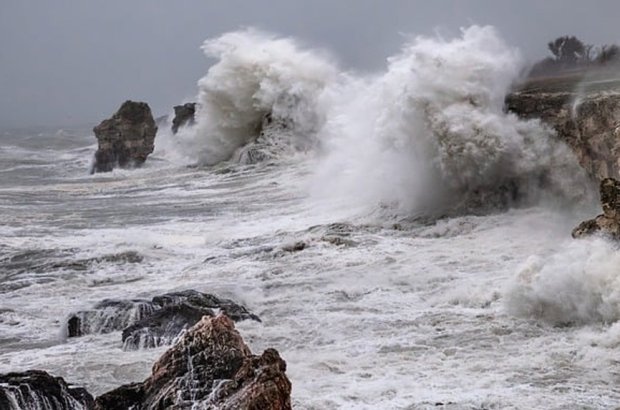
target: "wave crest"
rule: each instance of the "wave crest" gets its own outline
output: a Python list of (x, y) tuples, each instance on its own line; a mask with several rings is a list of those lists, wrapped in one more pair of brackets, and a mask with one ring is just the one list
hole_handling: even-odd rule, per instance
[(321, 53), (303, 49), (290, 39), (278, 37), (252, 29), (225, 34), (215, 39), (205, 41), (202, 48), (206, 55), (218, 60), (199, 81), (199, 103), (196, 126), (186, 131), (185, 139), (190, 142), (189, 150), (198, 161), (205, 164), (211, 164), (230, 159), (240, 147), (253, 142), (260, 136), (266, 123), (284, 125), (293, 134), (290, 139), (297, 145), (312, 138), (319, 126), (323, 115), (317, 103), (318, 96), (327, 83), (336, 75), (336, 69)]

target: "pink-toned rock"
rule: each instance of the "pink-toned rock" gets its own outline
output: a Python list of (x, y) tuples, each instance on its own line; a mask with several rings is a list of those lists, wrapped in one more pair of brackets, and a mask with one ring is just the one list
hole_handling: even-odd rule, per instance
[(283, 410), (291, 408), (290, 400), (291, 384), (285, 374), (286, 364), (275, 349), (268, 349), (260, 356), (253, 355), (250, 350), (234, 327), (233, 321), (224, 315), (213, 317), (205, 317), (187, 332), (178, 343), (163, 354), (153, 367), (152, 375), (143, 382), (122, 386), (97, 398), (95, 408), (101, 410), (117, 410), (131, 408), (135, 410), (158, 409), (189, 409), (195, 406), (213, 409)]

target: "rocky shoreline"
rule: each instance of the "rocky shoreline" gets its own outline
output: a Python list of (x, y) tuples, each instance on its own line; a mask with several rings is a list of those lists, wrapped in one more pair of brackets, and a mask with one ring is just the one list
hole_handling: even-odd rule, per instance
[(124, 385), (95, 398), (85, 389), (71, 385), (63, 379), (38, 370), (0, 375), (0, 408), (10, 410), (28, 409), (63, 410), (111, 410), (184, 409), (199, 408), (287, 410), (291, 408), (291, 383), (286, 374), (286, 364), (275, 349), (267, 349), (259, 356), (252, 353), (234, 326), (234, 321), (223, 312), (215, 316), (206, 315), (179, 336), (177, 342), (160, 357), (153, 366), (152, 375), (142, 382)]
[[(235, 321), (260, 319), (240, 304), (206, 293), (187, 290), (155, 296), (151, 299), (103, 300), (89, 309), (72, 313), (65, 323), (67, 337), (119, 332), (123, 349), (130, 350), (150, 348), (167, 345), (171, 346), (153, 365), (152, 374), (144, 381), (121, 386), (96, 398), (83, 388), (73, 386), (62, 378), (37, 370), (0, 375), (0, 409), (34, 408), (55, 410), (188, 409), (193, 408), (282, 410), (291, 408), (291, 383), (286, 374), (286, 363), (275, 349), (267, 349), (260, 355), (253, 354), (233, 325)], [(599, 182), (603, 213), (578, 225), (571, 233), (574, 238), (602, 235), (615, 240), (620, 239), (620, 183), (616, 178), (620, 178), (620, 90), (589, 91), (574, 84), (554, 89), (526, 85), (506, 96), (506, 110), (524, 119), (537, 118), (555, 131), (555, 137), (569, 146), (594, 183)], [(154, 139), (158, 129), (147, 103), (126, 101), (117, 112), (94, 129), (99, 144), (92, 172), (107, 172), (118, 166), (123, 168), (141, 166), (154, 148)], [(195, 122), (196, 103), (190, 103), (174, 107), (173, 133)], [(302, 251), (307, 245), (303, 242), (296, 242), (284, 250), (288, 252)]]

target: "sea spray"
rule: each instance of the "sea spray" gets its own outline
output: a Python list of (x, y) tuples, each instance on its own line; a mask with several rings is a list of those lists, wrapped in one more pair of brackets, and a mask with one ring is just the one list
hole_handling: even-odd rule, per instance
[(519, 268), (516, 277), (506, 293), (506, 308), (513, 315), (536, 318), (557, 325), (567, 325), (597, 322), (614, 322), (620, 319), (620, 252), (617, 245), (601, 238), (570, 240), (563, 244), (557, 252), (546, 256), (532, 256)]
[(519, 53), (505, 44), (492, 27), (472, 26), (462, 31), (462, 36), (451, 40), (436, 38), (418, 37), (404, 46), (401, 53), (389, 59), (387, 71), (382, 75), (366, 79), (343, 76), (337, 90), (331, 92), (331, 108), (321, 135), (327, 154), (318, 168), (315, 192), (321, 195), (348, 196), (357, 202), (392, 204), (407, 211), (446, 210), (483, 202), (493, 205), (492, 196), (500, 205), (523, 199), (542, 185), (549, 190), (558, 190), (563, 195), (572, 195), (574, 188), (565, 189), (562, 180), (580, 178), (581, 172), (568, 148), (553, 140), (553, 132), (536, 121), (524, 121), (503, 111), (504, 98), (513, 80), (518, 76), (521, 65)]
[(199, 90), (196, 126), (181, 132), (179, 136), (187, 153), (197, 161), (208, 165), (231, 159), (239, 148), (254, 141), (260, 136), (266, 122), (285, 125), (290, 134), (287, 139), (311, 139), (321, 124), (323, 114), (317, 105), (317, 98), (326, 85), (335, 77), (337, 71), (328, 59), (319, 52), (303, 49), (291, 39), (282, 38), (253, 29), (224, 34), (217, 38), (205, 41), (202, 47), (207, 56), (218, 60), (198, 83)]

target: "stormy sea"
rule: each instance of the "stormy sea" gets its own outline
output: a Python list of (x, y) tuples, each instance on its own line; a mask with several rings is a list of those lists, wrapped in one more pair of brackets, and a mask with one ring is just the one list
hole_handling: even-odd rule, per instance
[(570, 149), (555, 138), (551, 129), (537, 120), (524, 120), (504, 110), (504, 98), (522, 73), (523, 58), (490, 27), (471, 26), (455, 38), (419, 37), (408, 40), (379, 73), (343, 71), (328, 53), (307, 48), (294, 40), (251, 29), (228, 33), (205, 42), (202, 49), (215, 62), (198, 82), (196, 123), (171, 133), (169, 119), (160, 121), (154, 151), (142, 167), (89, 174), (97, 144), (90, 127), (5, 131), (0, 134), (0, 373), (39, 368), (83, 386), (95, 396), (126, 383), (143, 381), (166, 347), (124, 349), (119, 330), (68, 337), (67, 317), (107, 299), (131, 300), (191, 289), (234, 300), (262, 319), (238, 321), (235, 326), (254, 353), (275, 347), (287, 364), (286, 373), (292, 384), (292, 407), (299, 409), (589, 409), (612, 408), (620, 404), (620, 253), (617, 245), (603, 238), (571, 239), (571, 230), (581, 221), (598, 213), (596, 185), (588, 180)]

